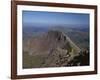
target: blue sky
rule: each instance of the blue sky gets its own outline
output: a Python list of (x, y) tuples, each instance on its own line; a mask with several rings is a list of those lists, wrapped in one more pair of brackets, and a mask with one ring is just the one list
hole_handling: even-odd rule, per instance
[(75, 13), (66, 13), (62, 12), (64, 13), (60, 12), (51, 12), (37, 11), (23, 11), (22, 16), (23, 25), (24, 24), (32, 24), (30, 25), (39, 24), (47, 24), (60, 25), (64, 24), (65, 25), (89, 25), (89, 14)]

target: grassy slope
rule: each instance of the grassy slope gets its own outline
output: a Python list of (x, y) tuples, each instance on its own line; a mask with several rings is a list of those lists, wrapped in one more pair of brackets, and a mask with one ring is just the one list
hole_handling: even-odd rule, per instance
[(23, 68), (35, 68), (36, 66), (36, 68), (40, 66), (42, 62), (43, 58), (42, 56), (30, 56), (28, 52), (24, 52), (23, 55)]

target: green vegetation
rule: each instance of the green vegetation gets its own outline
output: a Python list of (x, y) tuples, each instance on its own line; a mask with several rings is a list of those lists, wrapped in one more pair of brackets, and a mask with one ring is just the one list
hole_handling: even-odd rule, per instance
[(29, 55), (29, 53), (28, 52), (24, 52), (23, 55), (23, 68), (35, 68), (36, 66), (36, 68), (40, 66), (42, 62), (43, 58), (40, 56), (35, 56)]
[(29, 56), (28, 52), (23, 52), (23, 68), (25, 68), (32, 67), (31, 60), (31, 56)]

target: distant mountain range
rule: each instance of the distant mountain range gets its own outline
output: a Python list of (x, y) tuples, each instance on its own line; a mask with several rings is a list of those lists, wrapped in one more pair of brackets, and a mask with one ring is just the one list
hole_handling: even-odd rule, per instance
[(69, 37), (70, 37), (73, 42), (77, 44), (80, 48), (84, 48), (88, 47), (89, 43), (89, 28), (86, 24), (86, 27), (85, 24), (83, 28), (83, 25), (81, 28), (78, 24), (77, 26), (75, 25), (74, 27), (70, 25), (67, 25), (67, 27), (63, 26), (56, 26), (52, 27), (54, 26), (50, 27), (46, 27), (46, 24), (43, 28), (43, 25), (40, 26), (42, 27), (38, 26), (39, 27), (34, 26), (30, 26), (28, 27), (27, 25), (23, 27), (23, 39), (27, 40), (28, 38), (39, 35), (43, 33), (47, 32), (51, 30), (55, 30), (60, 31), (64, 33)]

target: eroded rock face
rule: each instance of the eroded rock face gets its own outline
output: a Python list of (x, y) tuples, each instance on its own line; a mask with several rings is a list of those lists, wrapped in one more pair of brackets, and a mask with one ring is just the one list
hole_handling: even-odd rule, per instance
[[(28, 52), (30, 56), (34, 56), (35, 57), (39, 56), (41, 57), (40, 62), (40, 64), (35, 66), (36, 67), (52, 67), (63, 66), (67, 66), (67, 64), (71, 61), (72, 61), (75, 56), (79, 55), (80, 49), (81, 48), (79, 48), (71, 41), (69, 37), (66, 36), (63, 32), (57, 31), (50, 31), (45, 33), (44, 33), (30, 39), (32, 40), (29, 40), (28, 45)], [(34, 67), (33, 65), (32, 67)]]
[(41, 55), (49, 53), (51, 49), (62, 48), (69, 42), (66, 40), (66, 36), (62, 34), (64, 33), (57, 31), (50, 31), (48, 32), (33, 38), (29, 41), (29, 49), (30, 53), (28, 54), (32, 55), (41, 54)]

